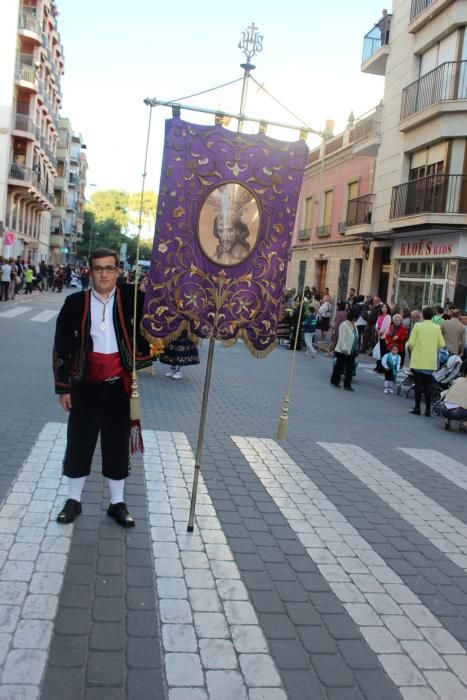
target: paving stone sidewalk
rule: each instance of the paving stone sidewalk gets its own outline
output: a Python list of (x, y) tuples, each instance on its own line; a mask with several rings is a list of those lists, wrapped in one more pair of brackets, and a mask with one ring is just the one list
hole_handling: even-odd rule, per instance
[[(60, 476), (60, 453), (64, 445), (64, 416), (51, 392), (50, 363), (51, 324), (37, 324), (32, 353), (28, 328), (12, 319), (3, 319), (1, 336), (6, 339), (5, 389), (16, 397), (6, 417), (6, 432), (1, 444), (0, 488), (5, 499), (0, 514), (1, 544), (0, 603), (0, 700), (92, 700), (96, 698), (188, 700), (268, 699), (378, 700), (390, 699), (429, 700), (467, 697), (464, 657), (467, 645), (467, 582), (464, 568), (438, 548), (435, 535), (415, 529), (368, 481), (347, 445), (356, 446), (389, 469), (392, 482), (417, 489), (458, 521), (456, 537), (449, 528), (444, 533), (466, 557), (467, 517), (464, 484), (464, 435), (443, 432), (440, 420), (409, 416), (410, 400), (383, 396), (380, 378), (360, 366), (353, 395), (329, 388), (330, 360), (322, 355), (312, 361), (299, 354), (291, 398), (287, 439), (279, 444), (285, 455), (264, 468), (265, 451), (255, 452), (247, 438), (272, 440), (273, 452), (291, 352), (281, 347), (263, 361), (253, 360), (241, 343), (229, 349), (216, 348), (202, 465), (202, 478), (195, 533), (185, 534), (207, 346), (201, 347), (202, 366), (187, 369), (181, 382), (164, 377), (162, 366), (140, 376), (144, 428), (148, 431), (146, 459), (135, 460), (126, 491), (129, 508), (138, 521), (135, 530), (121, 530), (105, 513), (109, 500), (99, 472), (99, 454), (83, 495), (84, 511), (73, 526), (60, 527), (53, 521), (65, 495)], [(318, 504), (336, 512), (335, 523), (354, 529), (341, 544), (326, 532), (322, 556), (353, 560), (362, 542), (395, 578), (384, 582), (365, 571), (338, 571), (333, 561), (320, 561), (310, 555), (321, 525), (309, 502), (311, 489), (319, 489)], [(280, 472), (286, 462), (300, 470), (298, 486)], [(441, 466), (430, 468), (415, 450), (432, 450)], [(411, 604), (427, 611), (415, 621), (398, 611)], [(317, 443), (336, 444), (344, 452), (332, 453)], [(448, 471), (443, 474), (443, 455), (452, 459)], [(275, 487), (270, 480), (282, 474), (285, 483)]]

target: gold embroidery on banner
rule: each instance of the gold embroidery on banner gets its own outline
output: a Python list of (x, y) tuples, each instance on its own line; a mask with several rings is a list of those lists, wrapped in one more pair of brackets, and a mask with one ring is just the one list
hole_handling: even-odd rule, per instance
[[(181, 127), (170, 148), (179, 152), (173, 159), (178, 164), (176, 188), (182, 189), (172, 215), (178, 226), (177, 236), (173, 237), (173, 225), (166, 221), (163, 232), (156, 231), (158, 255), (152, 261), (155, 277), (161, 282), (151, 283), (152, 297), (147, 305), (142, 332), (150, 340), (161, 335), (166, 328), (176, 326), (175, 330), (163, 339), (164, 344), (174, 342), (184, 330), (193, 342), (199, 343), (200, 336), (218, 339), (225, 345), (233, 345), (241, 337), (252, 354), (258, 357), (264, 356), (276, 346), (275, 338), (281, 301), (275, 297), (285, 270), (285, 263), (276, 250), (288, 250), (291, 232), (281, 221), (285, 215), (296, 215), (283, 188), (284, 177), (296, 186), (292, 196), (297, 196), (302, 174), (299, 167), (296, 173), (283, 161), (290, 155), (290, 146), (276, 146), (269, 165), (264, 165), (263, 156), (272, 156), (271, 148), (264, 144), (264, 136), (247, 140), (240, 134), (222, 136), (222, 130), (213, 128), (212, 137), (205, 131), (198, 133), (195, 125)], [(216, 168), (220, 153), (224, 165), (236, 179), (241, 172), (247, 174), (241, 179), (257, 198), (260, 205), (260, 228), (253, 254), (248, 254), (248, 271), (236, 276), (234, 268), (220, 266), (218, 274), (212, 274), (212, 267), (204, 269), (199, 257), (199, 244), (194, 226), (203, 203), (210, 193), (228, 182)], [(201, 133), (208, 154), (216, 145), (216, 159), (201, 156), (194, 144)], [(161, 190), (159, 211), (164, 211), (174, 193)], [(274, 202), (275, 223), (271, 226), (270, 202)], [(165, 170), (173, 176), (173, 165)], [(164, 302), (167, 298), (172, 301), (169, 307)], [(283, 204), (282, 213), (276, 203)]]

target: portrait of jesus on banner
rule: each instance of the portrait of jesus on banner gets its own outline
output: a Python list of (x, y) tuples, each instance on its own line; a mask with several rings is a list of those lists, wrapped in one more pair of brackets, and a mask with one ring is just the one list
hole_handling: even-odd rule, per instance
[(303, 140), (290, 143), (272, 139), (264, 134), (254, 135), (232, 132), (219, 125), (206, 126), (188, 123), (175, 116), (167, 121), (156, 227), (141, 329), (148, 339), (161, 338), (165, 344), (174, 341), (184, 330), (195, 343), (202, 338), (214, 338), (229, 346), (241, 338), (254, 356), (262, 357), (275, 347), (279, 312), (297, 206), (308, 150)]
[(235, 183), (228, 183), (217, 188), (209, 194), (201, 208), (198, 227), (198, 235), (201, 248), (206, 256), (214, 262), (224, 266), (237, 265), (253, 251), (257, 240), (260, 221), (260, 214), (259, 207), (254, 194), (242, 185)]

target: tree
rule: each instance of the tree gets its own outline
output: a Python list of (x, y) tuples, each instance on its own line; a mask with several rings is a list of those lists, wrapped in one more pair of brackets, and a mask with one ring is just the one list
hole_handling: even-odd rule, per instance
[(105, 247), (113, 249), (118, 253), (122, 242), (130, 238), (122, 234), (121, 227), (111, 218), (97, 220), (94, 211), (87, 207), (84, 212), (83, 231), (83, 235), (82, 240), (77, 243), (77, 256), (84, 262), (88, 258), (89, 252), (101, 247)]
[(90, 211), (94, 213), (96, 223), (99, 227), (102, 221), (112, 220), (119, 229), (127, 231), (129, 220), (129, 213), (128, 209), (129, 201), (129, 196), (128, 192), (117, 190), (96, 191), (91, 197), (91, 203), (88, 207)]
[[(127, 243), (127, 259), (130, 264), (135, 264), (136, 258), (137, 236), (129, 234), (129, 224), (137, 232), (141, 194), (137, 193), (130, 195), (126, 191), (116, 190), (107, 190), (94, 193), (91, 197), (91, 201), (86, 207), (84, 212), (83, 233), (82, 239), (77, 245), (77, 254), (80, 259), (85, 261), (91, 251), (99, 247), (106, 247), (116, 250), (118, 254), (122, 243)], [(150, 260), (152, 249), (152, 239), (156, 216), (157, 196), (156, 192), (146, 192), (143, 198), (142, 219), (139, 259)], [(142, 234), (145, 227), (149, 235), (149, 240)]]
[[(146, 191), (143, 196), (142, 214), (141, 221), (142, 226), (141, 233), (141, 238), (153, 238), (157, 211), (157, 202), (158, 196), (156, 192), (152, 191)], [(129, 196), (128, 208), (129, 212), (129, 218), (132, 225), (137, 226), (139, 222), (139, 213), (141, 202), (141, 193), (134, 193)]]

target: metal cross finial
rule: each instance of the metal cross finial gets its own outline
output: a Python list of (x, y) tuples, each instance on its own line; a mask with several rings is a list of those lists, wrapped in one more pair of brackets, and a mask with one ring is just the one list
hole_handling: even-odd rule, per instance
[(261, 52), (263, 48), (262, 43), (263, 39), (263, 35), (259, 33), (259, 29), (253, 22), (245, 31), (241, 32), (242, 36), (242, 39), (237, 46), (243, 51), (248, 64), (256, 54)]

